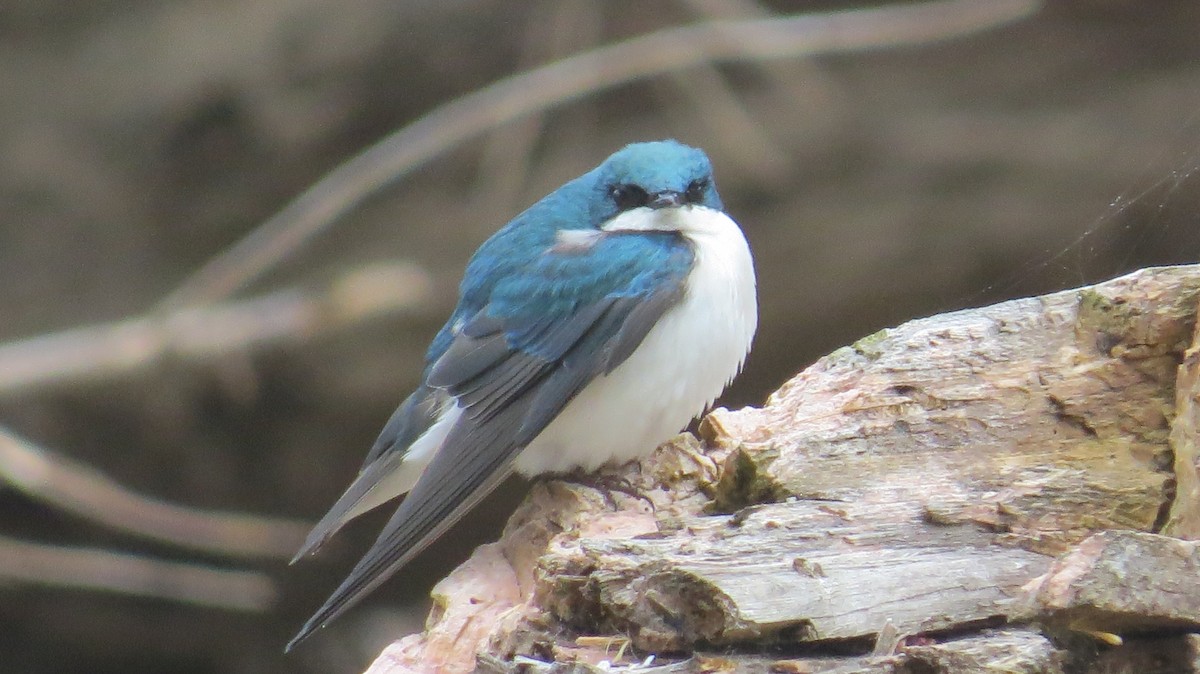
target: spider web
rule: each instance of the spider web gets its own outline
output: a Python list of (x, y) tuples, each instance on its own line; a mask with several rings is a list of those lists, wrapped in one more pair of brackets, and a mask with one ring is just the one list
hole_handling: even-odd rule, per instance
[(982, 298), (1005, 298), (1028, 294), (1028, 288), (1062, 288), (1099, 282), (1143, 267), (1200, 262), (1200, 109), (1182, 125), (1173, 145), (1159, 153), (1142, 171), (1143, 177), (1113, 198), (1104, 211), (1084, 227), (1080, 233), (1065, 246), (1045, 249), (1044, 255), (1030, 261), (971, 295), (967, 303), (976, 303)]

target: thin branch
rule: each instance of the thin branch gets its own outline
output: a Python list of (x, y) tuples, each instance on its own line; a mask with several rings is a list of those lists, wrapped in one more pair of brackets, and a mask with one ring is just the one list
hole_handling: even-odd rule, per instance
[(231, 610), (259, 612), (268, 609), (276, 597), (275, 585), (266, 575), (255, 572), (222, 570), (181, 563), (169, 562), (99, 549), (67, 548), (0, 538), (0, 582), (28, 583), (43, 586), (110, 592), (182, 602)]
[[(480, 185), (474, 198), (506, 210), (516, 205), (518, 195), (528, 179), (535, 148), (544, 128), (543, 115), (535, 113), (493, 130), (485, 140), (479, 162)], [(550, 0), (539, 3), (525, 27), (521, 42), (520, 66), (526, 68), (536, 63), (560, 58), (580, 46), (594, 41), (580, 34), (584, 27), (595, 31), (602, 23), (598, 5), (590, 0)]]
[(301, 339), (357, 323), (374, 316), (412, 309), (429, 300), (433, 286), (426, 272), (407, 264), (373, 265), (344, 275), (319, 294), (292, 290), (279, 291), (258, 298), (219, 306), (181, 309), (171, 313), (84, 327), (0, 345), (0, 393), (27, 393), (31, 388), (112, 376), (151, 366), (166, 357), (201, 359), (241, 350), (257, 344)]
[(128, 491), (91, 467), (36, 446), (5, 428), (0, 426), (0, 481), (8, 484), (34, 499), (92, 521), (146, 538), (162, 541), (182, 547), (238, 557), (290, 558), (303, 540), (309, 527), (306, 523), (288, 519), (199, 510), (171, 504)]
[(1028, 16), (1041, 6), (1040, 0), (944, 0), (922, 4), (744, 21), (718, 21), (668, 29), (588, 51), (502, 80), (447, 103), (341, 165), (236, 244), (199, 269), (158, 305), (159, 310), (214, 302), (231, 295), (314, 237), (371, 193), (400, 179), (413, 169), (450, 148), (499, 125), (634, 80), (711, 62), (770, 60), (825, 53), (841, 53), (940, 41), (994, 28)]
[(700, 118), (710, 134), (720, 137), (715, 142), (728, 153), (741, 168), (768, 184), (776, 182), (787, 173), (790, 161), (788, 154), (777, 140), (759, 123), (719, 70), (711, 65), (673, 74), (669, 79), (672, 84), (669, 95), (661, 96), (665, 101), (683, 102), (682, 107)]
[[(794, 59), (785, 61), (779, 60), (756, 64), (756, 68), (768, 85), (761, 93), (776, 101), (775, 105), (780, 106), (795, 115), (812, 118), (834, 115), (839, 107), (833, 99), (837, 95), (837, 87), (830, 75), (812, 59)], [(773, 10), (763, 5), (762, 0), (677, 0), (701, 19), (712, 21), (723, 20), (727, 21), (770, 18), (778, 15)], [(727, 151), (732, 150), (736, 152), (739, 148), (731, 148), (727, 138), (722, 134), (716, 139)], [(774, 148), (775, 154), (786, 154), (785, 148)]]

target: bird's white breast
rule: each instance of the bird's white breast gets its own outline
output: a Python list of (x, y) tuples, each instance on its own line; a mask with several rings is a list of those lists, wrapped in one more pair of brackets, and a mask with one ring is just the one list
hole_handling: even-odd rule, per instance
[(529, 475), (578, 469), (592, 470), (607, 462), (619, 463), (646, 454), (681, 430), (715, 400), (742, 367), (758, 323), (755, 278), (750, 250), (739, 228), (725, 213), (697, 205), (674, 209), (634, 209), (606, 224), (604, 230), (679, 230), (691, 241), (695, 255), (694, 266), (686, 279), (685, 294), (678, 304), (667, 311), (623, 364), (587, 385), (516, 459), (516, 471)]

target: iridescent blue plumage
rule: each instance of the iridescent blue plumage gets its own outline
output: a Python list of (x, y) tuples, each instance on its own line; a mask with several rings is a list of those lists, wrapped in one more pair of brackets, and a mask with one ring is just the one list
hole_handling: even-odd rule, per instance
[[(629, 145), (591, 171), (559, 188), (510, 221), (480, 247), (467, 266), (457, 307), (428, 350), (424, 381), (388, 421), (355, 482), (313, 531), (298, 557), (317, 548), (348, 519), (398, 494), (411, 490), (364, 558), (288, 647), (334, 618), (401, 567), (517, 466), (527, 474), (573, 466), (596, 465), (651, 449), (709, 403), (740, 367), (756, 324), (753, 270), (741, 231), (722, 213), (707, 157), (701, 151), (670, 141)], [(648, 383), (631, 378), (662, 358), (644, 354), (633, 371), (615, 374), (652, 334), (655, 353), (679, 350), (674, 340), (708, 317), (708, 297), (689, 297), (699, 288), (717, 301), (719, 330), (715, 332), (716, 366), (699, 355), (673, 359), (661, 375), (678, 380), (657, 383), (673, 393), (662, 398), (663, 414), (617, 448), (601, 442), (594, 451), (612, 453), (578, 460), (573, 453), (592, 446), (579, 437), (581, 423), (622, 421), (642, 401), (620, 400)], [(700, 260), (716, 257), (702, 277), (695, 276)]]

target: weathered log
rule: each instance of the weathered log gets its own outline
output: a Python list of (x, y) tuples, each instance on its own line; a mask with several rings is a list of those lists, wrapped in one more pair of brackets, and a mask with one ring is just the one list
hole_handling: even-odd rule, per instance
[(579, 539), (574, 545), (548, 553), (543, 561), (544, 580), (537, 595), (538, 603), (563, 622), (588, 630), (598, 616), (607, 631), (630, 634), (640, 651), (687, 651), (695, 643), (731, 646), (748, 642), (786, 642), (873, 637), (890, 621), (904, 634), (950, 629), (1011, 614), (1021, 586), (1047, 569), (1048, 557), (1016, 547), (987, 546), (983, 536), (966, 527), (926, 525), (914, 511), (910, 522), (896, 522), (890, 506), (798, 502), (760, 507), (744, 517), (708, 517), (658, 538), (631, 540)]
[[(619, 473), (642, 498), (568, 482), (540, 482), (510, 522), (500, 542), (484, 548), (436, 589), (437, 605), (425, 633), (404, 638), (386, 651), (370, 672), (472, 671), (478, 651), (488, 654), (479, 671), (587, 671), (603, 662), (632, 664), (650, 655), (667, 671), (1059, 672), (1067, 661), (1106, 667), (1081, 656), (1077, 642), (1099, 654), (1123, 632), (1197, 630), (1200, 583), (1192, 546), (1152, 532), (1195, 537), (1200, 526), (1200, 492), (1195, 445), (1200, 357), (1194, 347), (1200, 266), (1151, 269), (1090, 287), (915, 321), (879, 333), (825, 357), (784, 385), (761, 409), (716, 410), (700, 426), (702, 441), (684, 435)], [(1086, 634), (1057, 645), (1036, 631), (1038, 625), (1057, 635), (1063, 625)], [(987, 631), (1005, 623), (1030, 626)]]

